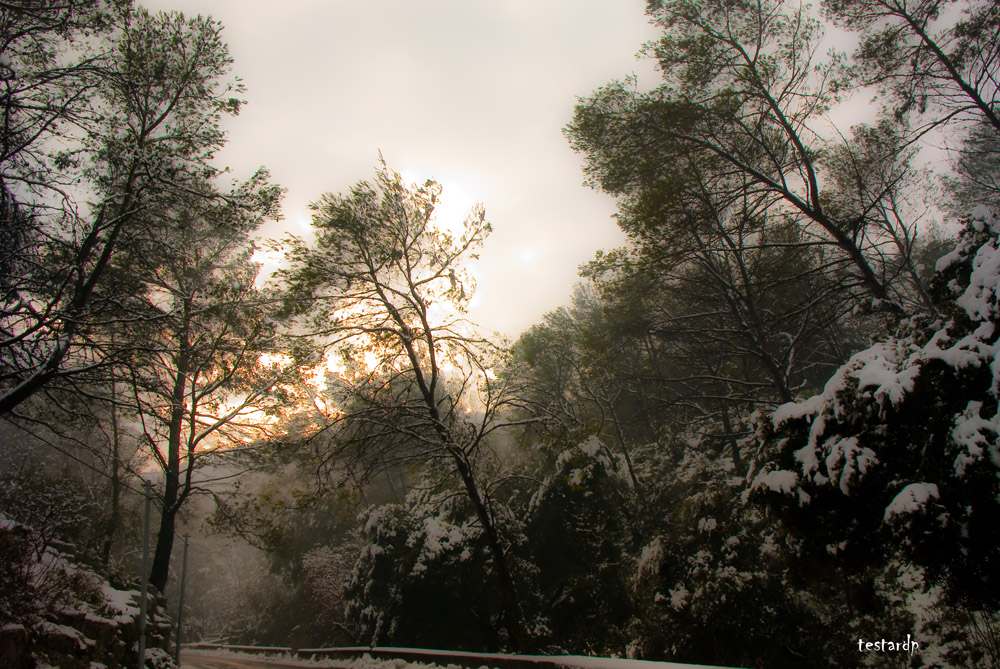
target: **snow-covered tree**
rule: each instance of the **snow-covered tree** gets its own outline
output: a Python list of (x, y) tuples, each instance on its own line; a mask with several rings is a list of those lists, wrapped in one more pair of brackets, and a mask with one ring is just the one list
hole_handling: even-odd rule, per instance
[(632, 610), (627, 584), (629, 552), (633, 542), (629, 520), (630, 489), (631, 479), (607, 454), (608, 450), (597, 437), (591, 436), (580, 444), (566, 449), (558, 457), (550, 474), (543, 480), (528, 505), (524, 531), (525, 547), (530, 553), (534, 574), (531, 580), (536, 633), (547, 642), (550, 652), (607, 655), (623, 654), (627, 644), (625, 627)]
[(485, 534), (465, 500), (452, 494), (441, 496), (414, 491), (404, 504), (392, 504), (372, 507), (362, 515), (362, 547), (345, 590), (348, 624), (354, 628), (358, 643), (377, 645), (445, 647), (463, 650), (499, 650), (504, 641), (498, 634), (504, 603), (498, 592), (483, 575), (495, 570)]
[(935, 284), (942, 310), (941, 317), (917, 316), (902, 322), (896, 334), (857, 353), (830, 378), (822, 393), (800, 402), (787, 404), (758, 421), (759, 448), (748, 483), (749, 498), (771, 499), (819, 552), (834, 551), (842, 560), (861, 565), (878, 563), (900, 547), (914, 563), (924, 566), (932, 582), (945, 583), (952, 599), (973, 608), (994, 607), (1000, 599), (1000, 582), (992, 566), (1000, 557), (1000, 532), (992, 519), (1000, 510), (1000, 368), (997, 364), (997, 335), (1000, 322), (1000, 221), (983, 207), (972, 214), (956, 248), (937, 262)]
[(477, 333), (463, 315), (475, 285), (464, 265), (492, 230), (479, 205), (454, 232), (433, 216), (442, 190), (434, 181), (412, 188), (383, 164), (372, 181), (361, 182), (344, 195), (328, 194), (315, 205), (315, 241), (292, 240), (288, 255), (289, 267), (281, 272), (293, 314), (301, 316), (300, 332), (308, 332), (320, 351), (334, 350), (346, 368), (342, 374), (326, 376), (331, 410), (325, 431), (332, 433), (330, 458), (334, 460), (356, 454), (380, 467), (387, 463), (407, 461), (443, 467), (457, 482), (471, 507), (491, 557), (496, 586), (503, 600), (510, 648), (523, 649), (528, 643), (518, 589), (489, 480), (484, 477), (484, 463), (491, 460), (490, 434), (507, 425), (501, 411), (508, 401), (507, 384), (493, 372), (503, 362), (504, 352), (498, 343)]

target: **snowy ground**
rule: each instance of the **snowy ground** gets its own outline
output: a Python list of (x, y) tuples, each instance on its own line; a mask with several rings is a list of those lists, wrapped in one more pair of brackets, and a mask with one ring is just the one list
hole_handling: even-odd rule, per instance
[[(320, 659), (312, 660), (298, 659), (287, 654), (270, 656), (222, 650), (183, 650), (181, 656), (181, 669), (273, 669), (283, 667), (308, 667), (314, 669), (459, 669), (469, 664), (444, 664), (416, 662), (400, 659), (376, 659), (368, 656), (351, 660)], [(560, 658), (558, 666), (553, 662), (555, 658), (538, 656), (503, 656), (507, 660), (522, 659), (528, 662), (538, 662), (539, 669), (549, 669), (557, 666), (585, 669), (693, 669), (697, 667), (704, 669), (724, 669), (698, 665), (591, 657), (567, 656)], [(482, 657), (482, 667), (491, 667), (489, 655), (461, 654), (465, 658)], [(425, 651), (430, 654), (439, 651)]]

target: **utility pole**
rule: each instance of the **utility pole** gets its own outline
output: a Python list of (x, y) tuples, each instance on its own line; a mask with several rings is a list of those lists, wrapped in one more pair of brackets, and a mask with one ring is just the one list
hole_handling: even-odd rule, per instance
[(151, 491), (151, 485), (148, 480), (144, 480), (144, 487), (146, 499), (145, 504), (145, 512), (142, 567), (142, 580), (140, 602), (139, 631), (139, 645), (137, 669), (145, 669), (147, 601), (149, 578), (149, 571), (148, 564), (150, 523)]
[(180, 587), (175, 648), (175, 663), (180, 667), (180, 654), (182, 635), (182, 629), (184, 605), (184, 597), (189, 536), (190, 535), (184, 534), (184, 547)]

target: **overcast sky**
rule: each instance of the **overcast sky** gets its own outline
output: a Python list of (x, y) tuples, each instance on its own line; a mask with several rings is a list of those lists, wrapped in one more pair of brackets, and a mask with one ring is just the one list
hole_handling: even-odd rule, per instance
[(442, 216), (463, 217), (474, 203), (483, 202), (494, 230), (473, 269), (479, 284), (470, 319), (513, 337), (570, 298), (579, 265), (593, 257), (594, 251), (619, 245), (624, 239), (611, 217), (615, 209), (613, 200), (582, 185), (581, 157), (573, 153), (562, 133), (577, 100), (612, 79), (635, 73), (648, 85), (656, 84), (652, 63), (634, 58), (642, 43), (657, 36), (644, 17), (644, 0), (381, 0), (288, 0), (278, 3), (255, 0), (156, 0), (141, 3), (151, 9), (177, 9), (189, 15), (208, 14), (223, 22), (236, 74), (245, 81), (247, 105), (229, 127), (230, 144), (219, 159), (245, 177), (262, 164), (270, 169), (275, 181), (287, 188), (283, 225), (300, 233), (309, 220), (308, 204), (325, 192), (345, 192), (357, 181), (373, 176), (380, 149), (389, 165), (413, 182), (435, 177), (444, 187)]

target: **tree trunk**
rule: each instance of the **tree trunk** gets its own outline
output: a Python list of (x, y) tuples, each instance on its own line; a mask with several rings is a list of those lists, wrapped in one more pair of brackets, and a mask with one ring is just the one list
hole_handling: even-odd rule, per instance
[(522, 652), (528, 650), (529, 640), (518, 595), (505, 551), (490, 513), (476, 483), (467, 452), (457, 445), (450, 430), (442, 421), (435, 393), (437, 375), (437, 364), (434, 355), (435, 343), (431, 335), (432, 331), (425, 316), (422, 323), (426, 331), (432, 371), (429, 384), (421, 370), (419, 357), (408, 335), (408, 329), (403, 319), (383, 293), (382, 298), (393, 318), (400, 327), (400, 339), (415, 371), (415, 379), (434, 428), (444, 448), (452, 458), (487, 539), (488, 547), (496, 565), (506, 621), (510, 632), (511, 650)]
[(496, 566), (507, 625), (510, 634), (511, 650), (518, 652), (528, 651), (530, 642), (524, 622), (520, 601), (506, 554), (492, 518), (478, 488), (464, 453), (456, 447), (452, 446), (450, 451), (466, 490), (467, 495), (473, 505), (478, 519), (484, 530), (487, 540), (487, 544)]
[(163, 592), (169, 573), (169, 564), (174, 538), (174, 524), (179, 505), (178, 501), (180, 484), (180, 456), (182, 425), (185, 413), (184, 397), (187, 379), (188, 364), (187, 347), (187, 326), (189, 314), (189, 305), (184, 303), (184, 316), (173, 386), (171, 394), (171, 411), (168, 430), (166, 466), (164, 470), (164, 488), (160, 526), (153, 563), (149, 579), (150, 583)]
[(174, 538), (174, 528), (177, 509), (173, 505), (164, 507), (161, 516), (160, 527), (155, 548), (153, 564), (149, 578), (149, 583), (158, 589), (160, 593), (164, 592), (169, 573), (169, 564)]
[[(162, 506), (160, 526), (149, 581), (163, 593), (169, 573), (169, 565), (174, 538), (174, 526), (176, 514), (178, 509), (179, 473), (179, 430), (181, 416), (176, 416), (177, 426), (177, 439), (174, 438), (173, 419), (171, 423), (171, 434), (168, 446), (168, 465), (164, 473), (164, 491), (162, 499)], [(173, 413), (177, 414), (176, 408)]]

